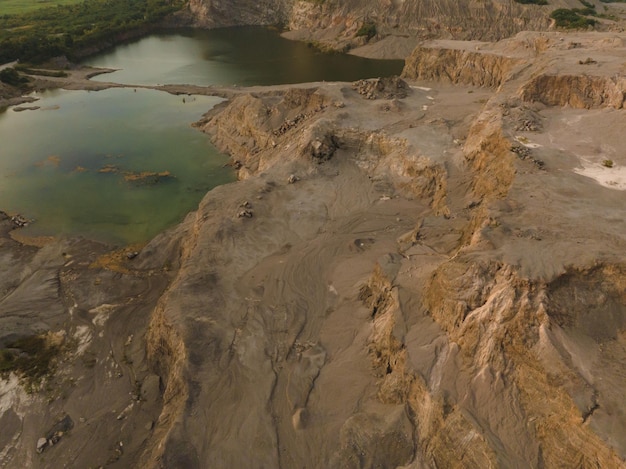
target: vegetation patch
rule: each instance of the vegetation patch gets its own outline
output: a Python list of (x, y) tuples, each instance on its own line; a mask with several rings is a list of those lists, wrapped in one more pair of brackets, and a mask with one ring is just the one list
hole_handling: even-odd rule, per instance
[(34, 1), (30, 0), (2, 0), (1, 2), (2, 9), (1, 16), (5, 16), (21, 14), (48, 7), (55, 7), (58, 5), (65, 5), (78, 3), (84, 0), (38, 0)]
[(24, 77), (21, 77), (15, 68), (7, 68), (0, 71), (0, 82), (13, 86), (19, 86), (24, 84), (28, 82), (28, 79)]
[(63, 341), (52, 334), (24, 336), (23, 337), (8, 343), (5, 348), (0, 348), (0, 376), (5, 377), (11, 372), (17, 375), (29, 393), (39, 389), (40, 382), (55, 371), (58, 357), (62, 350)]
[(613, 160), (609, 159), (605, 159), (602, 164), (604, 166), (608, 168), (612, 168), (614, 165), (614, 164)]
[(35, 69), (24, 66), (17, 65), (15, 68), (27, 74), (31, 75), (51, 77), (67, 77), (68, 75), (67, 73), (61, 70), (51, 70)]
[[(337, 49), (333, 48), (334, 47), (330, 44), (325, 43), (317, 41), (309, 41), (307, 44), (308, 47), (316, 50), (322, 53), (327, 54), (331, 54), (336, 53), (339, 51)], [(342, 52), (346, 52), (348, 51), (344, 51)]]
[(369, 40), (374, 37), (377, 33), (377, 29), (375, 24), (372, 22), (365, 22), (356, 33), (355, 36), (358, 37), (366, 37), (368, 41)]
[(10, 62), (18, 59), (24, 62), (40, 63), (50, 58), (65, 55), (72, 58), (78, 55), (83, 51), (110, 42), (116, 42), (127, 36), (129, 32), (141, 30), (157, 23), (166, 16), (184, 7), (184, 0), (84, 0), (83, 2), (42, 8), (26, 13), (0, 16), (0, 63)]
[(514, 0), (518, 3), (523, 4), (530, 4), (543, 5), (547, 5), (549, 1), (545, 0)]
[(569, 29), (583, 29), (596, 24), (596, 20), (584, 16), (589, 15), (593, 16), (597, 14), (594, 9), (587, 8), (581, 9), (567, 9), (561, 8), (553, 11), (550, 15), (551, 18), (555, 20), (557, 28), (558, 27)]

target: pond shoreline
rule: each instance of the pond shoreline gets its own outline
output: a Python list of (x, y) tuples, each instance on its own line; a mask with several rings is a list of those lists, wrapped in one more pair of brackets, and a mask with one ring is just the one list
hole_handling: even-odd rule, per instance
[[(58, 89), (73, 91), (99, 91), (111, 89), (151, 90), (162, 91), (175, 96), (183, 96), (183, 103), (186, 96), (213, 96), (231, 100), (243, 94), (254, 93), (264, 94), (282, 92), (288, 89), (304, 86), (318, 86), (328, 82), (315, 82), (272, 85), (244, 86), (240, 84), (223, 86), (219, 85), (201, 85), (180, 83), (174, 84), (136, 84), (123, 75), (116, 81), (106, 81), (106, 75), (122, 69), (98, 66), (71, 64), (64, 60), (58, 60), (39, 67), (18, 67), (19, 73), (29, 79), (29, 94), (0, 99), (0, 108), (7, 108), (7, 112), (24, 112), (37, 110), (44, 106), (37, 103), (38, 99), (37, 93)], [(161, 31), (166, 39), (176, 28), (166, 28)], [(187, 27), (183, 29), (188, 32), (182, 34), (188, 37), (195, 37), (195, 33)], [(20, 240), (29, 243), (28, 237), (20, 235)], [(287, 44), (303, 41), (291, 40), (281, 41)], [(216, 38), (219, 42), (224, 35), (219, 33)], [(143, 77), (135, 78), (137, 82), (143, 81)], [(214, 34), (209, 34), (208, 38), (213, 38)], [(99, 75), (100, 80), (92, 80)], [(125, 70), (128, 64), (122, 63)], [(38, 238), (34, 243), (41, 244)], [(205, 38), (204, 34), (200, 34), (200, 38)], [(3, 90), (0, 85), (0, 97)], [(247, 37), (244, 29), (243, 38)], [(290, 80), (295, 78), (288, 75)], [(290, 45), (287, 50), (292, 50)], [(230, 33), (225, 36), (230, 37)]]
[[(70, 62), (64, 57), (58, 57), (40, 65), (34, 65), (28, 68), (18, 67), (19, 73), (31, 81), (21, 87), (13, 86), (0, 82), (0, 112), (12, 106), (32, 102), (32, 98), (26, 95), (32, 92), (58, 88), (70, 90), (84, 90), (95, 91), (115, 87), (147, 88), (158, 89), (176, 94), (193, 94), (219, 96), (228, 98), (243, 91), (236, 86), (202, 86), (186, 84), (156, 85), (140, 85), (109, 82), (97, 83), (89, 80), (95, 76), (118, 71), (111, 68), (99, 68), (81, 65), (75, 62)], [(417, 38), (391, 36), (365, 44), (346, 53), (330, 49), (319, 49), (305, 33), (293, 31), (283, 31), (278, 35), (287, 41), (305, 44), (325, 54), (334, 55), (338, 54), (376, 60), (403, 60), (416, 45)], [(178, 19), (148, 28), (140, 28), (132, 33), (109, 40), (84, 51), (80, 56), (81, 61), (88, 59), (110, 49), (144, 39), (152, 34), (169, 34), (178, 31), (210, 31), (215, 29), (196, 28), (184, 21)], [(66, 77), (44, 76), (32, 71), (39, 71), (47, 75), (63, 73)], [(8, 64), (3, 64), (0, 69), (15, 66), (19, 62), (13, 62)], [(231, 30), (239, 27), (216, 28), (216, 29)], [(272, 30), (269, 26), (258, 26), (263, 29)]]

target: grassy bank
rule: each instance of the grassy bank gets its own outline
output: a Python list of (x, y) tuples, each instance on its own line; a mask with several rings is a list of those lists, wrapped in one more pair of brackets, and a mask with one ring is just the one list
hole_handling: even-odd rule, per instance
[(17, 15), (31, 12), (42, 8), (59, 6), (73, 4), (81, 2), (83, 0), (7, 0), (0, 0), (0, 16), (9, 15)]
[(0, 16), (0, 63), (16, 60), (37, 63), (56, 56), (66, 55), (71, 58), (89, 48), (95, 47), (104, 42), (115, 42), (131, 32), (146, 28), (157, 23), (166, 16), (182, 8), (185, 3), (181, 0), (86, 0), (82, 2), (42, 8), (29, 12), (14, 15), (4, 14)]

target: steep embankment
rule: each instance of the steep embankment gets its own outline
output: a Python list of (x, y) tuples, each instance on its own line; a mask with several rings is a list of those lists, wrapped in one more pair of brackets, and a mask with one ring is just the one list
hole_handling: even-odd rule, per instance
[[(623, 46), (612, 37), (588, 35), (563, 47), (554, 37), (540, 37), (546, 52), (530, 70), (519, 68), (511, 76), (517, 80), (500, 83), (500, 92), (486, 106), (473, 127), (465, 145), (465, 156), (474, 172), (474, 194), (480, 197), (474, 220), (467, 226), (473, 234), (454, 260), (441, 264), (425, 288), (425, 307), (462, 354), (456, 363), (472, 377), (451, 408), (465, 408), (473, 417), (472, 427), (484, 438), (489, 450), (473, 445), (454, 458), (466, 457), (477, 466), (522, 467), (525, 461), (535, 466), (621, 467), (625, 453), (623, 439), (607, 428), (623, 428), (623, 418), (591, 417), (604, 406), (622, 415), (614, 406), (616, 388), (601, 385), (605, 380), (615, 384), (618, 374), (613, 366), (603, 369), (593, 366), (606, 361), (605, 349), (612, 356), (621, 346), (620, 332), (626, 311), (620, 277), (625, 262), (619, 253), (625, 240), (616, 234), (621, 228), (603, 222), (606, 212), (617, 213), (619, 195), (598, 187), (585, 193), (586, 201), (570, 208), (571, 199), (562, 197), (569, 186), (579, 197), (585, 184), (596, 183), (553, 173), (577, 166), (570, 158), (580, 152), (581, 138), (605, 143), (604, 153), (616, 155), (615, 140), (595, 126), (583, 135), (559, 125), (559, 118), (570, 124), (577, 119), (587, 120), (583, 113), (570, 118), (571, 110), (542, 115), (540, 108), (518, 101), (516, 89), (523, 101), (587, 108), (599, 106), (621, 108), (624, 91), (614, 88), (624, 79), (610, 69), (621, 64), (613, 59), (623, 55)], [(445, 430), (448, 446), (436, 456), (441, 433), (421, 443), (434, 451), (432, 456), (439, 465), (451, 448), (460, 448), (468, 428), (458, 434), (456, 443), (453, 428)], [(577, 58), (589, 52), (604, 68), (594, 68), (595, 76), (571, 76), (590, 62)], [(440, 52), (440, 56), (458, 55), (457, 69), (486, 61), (457, 52)], [(532, 92), (538, 74), (552, 77), (535, 96)], [(512, 40), (499, 45), (513, 54), (520, 41)], [(414, 401), (417, 415), (424, 416), (423, 396)], [(568, 230), (571, 240), (561, 238), (555, 223)], [(549, 102), (546, 96), (569, 96), (566, 101)], [(599, 330), (580, 325), (592, 317)], [(588, 223), (576, 218), (585, 212), (591, 217)], [(499, 421), (500, 430), (495, 432), (488, 422)], [(599, 297), (592, 299), (587, 295), (597, 287)], [(522, 424), (515, 415), (522, 415), (531, 426)], [(568, 207), (557, 215), (560, 200)], [(568, 305), (563, 304), (565, 289), (570, 295)], [(610, 246), (601, 247), (600, 239), (610, 240)], [(508, 435), (518, 435), (513, 447)], [(440, 75), (448, 81), (453, 75), (445, 72)], [(408, 60), (407, 73), (416, 69)], [(414, 58), (420, 61), (423, 54), (417, 50)], [(539, 193), (548, 203), (535, 200)], [(454, 421), (454, 412), (443, 422)], [(510, 448), (503, 453), (496, 448)]]
[(569, 106), (575, 108), (610, 107), (618, 109), (622, 108), (626, 99), (626, 78), (618, 75), (612, 77), (580, 75), (539, 75), (523, 86), (521, 97), (526, 101), (537, 101), (550, 106)]
[[(459, 1), (455, 0), (409, 0), (400, 2), (353, 0), (312, 1), (300, 0), (266, 0), (260, 3), (241, 0), (227, 3), (211, 0), (191, 0), (189, 4), (189, 19), (195, 26), (214, 27), (238, 25), (282, 25), (287, 29), (285, 36), (294, 39), (310, 41), (324, 47), (379, 58), (405, 58), (420, 41), (435, 39), (474, 40), (493, 41), (512, 36), (523, 31), (546, 31), (555, 27), (549, 13), (557, 8), (581, 8), (580, 0), (556, 0), (547, 5), (524, 4), (511, 0)], [(596, 9), (605, 15), (595, 27), (602, 29), (617, 27), (615, 21), (623, 12), (598, 1)]]
[(334, 34), (336, 38), (347, 43), (352, 40), (363, 24), (373, 24), (380, 36), (409, 34), (424, 39), (439, 38), (497, 40), (524, 30), (543, 30), (549, 26), (547, 9), (534, 5), (524, 5), (511, 1), (490, 0), (483, 2), (460, 2), (452, 0), (437, 1), (433, 0), (396, 2), (349, 0), (338, 2), (311, 2), (303, 1), (295, 2), (289, 21), (289, 29), (299, 31), (307, 31), (315, 37), (324, 38)]
[(420, 80), (445, 80), (457, 84), (466, 84), (484, 87), (497, 88), (510, 78), (512, 71), (525, 61), (521, 58), (516, 58), (508, 56), (495, 54), (487, 54), (476, 51), (451, 48), (445, 48), (445, 44), (435, 43), (417, 46), (408, 58), (402, 75), (406, 78)]
[[(189, 7), (194, 24), (206, 27), (215, 27), (248, 24), (285, 24), (295, 37), (332, 44), (335, 49), (358, 47), (366, 42), (366, 37), (356, 37), (357, 33), (364, 24), (376, 25), (372, 33), (380, 39), (389, 36), (414, 36), (421, 39), (440, 38), (495, 40), (509, 36), (524, 30), (546, 30), (550, 23), (548, 18), (549, 8), (533, 5), (524, 5), (510, 0), (491, 0), (484, 2), (460, 2), (453, 0), (436, 0), (396, 2), (368, 2), (361, 0), (316, 2), (308, 1), (280, 0), (257, 2), (241, 0), (227, 4), (211, 0), (191, 0)], [(573, 0), (572, 6), (579, 6)]]

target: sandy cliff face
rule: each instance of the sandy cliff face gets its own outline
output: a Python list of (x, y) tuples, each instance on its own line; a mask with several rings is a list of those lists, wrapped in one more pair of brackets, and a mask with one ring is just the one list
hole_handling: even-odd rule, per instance
[(536, 101), (553, 106), (563, 106), (567, 105), (575, 108), (612, 107), (617, 109), (622, 108), (626, 99), (626, 79), (622, 76), (607, 77), (603, 76), (598, 77), (583, 75), (563, 75), (559, 76), (549, 75), (540, 75), (525, 85), (522, 91), (522, 99), (529, 101)]
[(406, 65), (402, 75), (406, 78), (424, 80), (437, 80), (444, 79), (454, 83), (458, 83), (497, 88), (504, 82), (509, 79), (513, 69), (523, 61), (509, 57), (464, 50), (442, 48), (435, 45), (435, 47), (418, 46), (406, 60)]
[(363, 44), (365, 38), (355, 38), (357, 31), (366, 23), (376, 24), (379, 39), (386, 36), (411, 35), (422, 39), (435, 38), (474, 39), (491, 40), (503, 38), (524, 30), (545, 30), (549, 27), (548, 10), (534, 5), (524, 5), (511, 1), (490, 0), (486, 2), (473, 1), (461, 2), (450, 0), (438, 1), (366, 2), (357, 0), (343, 1), (324, 1), (320, 2), (284, 0), (267, 0), (263, 2), (251, 2), (244, 0), (233, 2), (223, 2), (211, 0), (191, 0), (189, 6), (193, 23), (200, 26), (211, 27), (257, 24), (283, 24), (298, 37), (330, 44), (334, 48), (356, 47)]
[(248, 1), (230, 1), (210, 0), (206, 1), (200, 0), (190, 0), (188, 8), (194, 25), (204, 27), (222, 27), (242, 25), (271, 25), (283, 23), (288, 16), (291, 6), (289, 0), (268, 0), (252, 2)]
[[(369, 51), (356, 51), (360, 54), (388, 57), (391, 51), (401, 49), (404, 53), (397, 58), (405, 57), (418, 41), (432, 39), (479, 40), (498, 40), (512, 36), (522, 31), (544, 31), (551, 28), (550, 12), (556, 8), (581, 8), (579, 0), (560, 0), (547, 6), (519, 3), (512, 0), (461, 1), (453, 0), (390, 1), (338, 0), (319, 1), (295, 0), (266, 0), (260, 3), (243, 0), (232, 2), (223, 2), (212, 0), (190, 0), (189, 8), (192, 23), (204, 27), (213, 27), (255, 24), (272, 25), (281, 24), (288, 30), (286, 37), (314, 42), (337, 50), (351, 50), (369, 43)], [(370, 37), (356, 35), (363, 25), (374, 25), (375, 29)], [(610, 27), (611, 21), (606, 21), (600, 28)]]
[(460, 39), (476, 39), (491, 40), (503, 38), (524, 30), (547, 29), (546, 11), (542, 7), (522, 5), (511, 1), (471, 1), (461, 2), (452, 0), (434, 1), (406, 1), (396, 2), (386, 1), (368, 2), (356, 0), (347, 1), (313, 2), (300, 1), (295, 3), (289, 22), (289, 28), (294, 30), (325, 31), (333, 31), (347, 39), (353, 37), (364, 22), (374, 23), (382, 35), (397, 33), (416, 35), (424, 39), (438, 37)]

